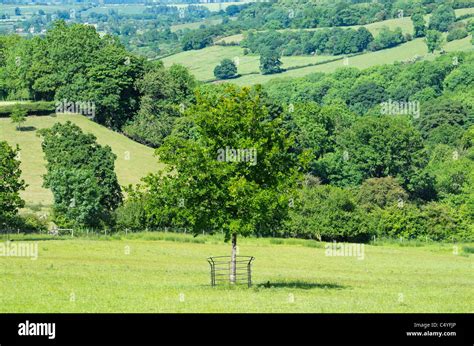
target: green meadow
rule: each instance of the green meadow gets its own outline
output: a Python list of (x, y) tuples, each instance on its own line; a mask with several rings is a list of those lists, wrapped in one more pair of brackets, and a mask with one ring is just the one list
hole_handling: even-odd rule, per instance
[[(244, 55), (243, 48), (236, 46), (222, 46), (216, 45), (199, 50), (194, 50), (182, 52), (162, 59), (164, 63), (167, 67), (173, 64), (178, 64), (186, 66), (190, 71), (198, 80), (207, 81), (215, 79), (213, 72), (215, 66), (219, 64), (223, 58), (227, 58), (233, 60), (238, 59), (237, 67), (238, 73), (244, 76), (251, 74), (260, 74), (259, 69), (259, 55)], [(323, 62), (336, 57), (327, 55), (325, 56), (304, 56), (282, 57), (283, 67), (287, 68)], [(240, 78), (231, 80), (237, 82)]]
[(325, 243), (307, 240), (288, 239), (248, 238), (239, 240), (239, 254), (255, 256), (252, 287), (210, 286), (209, 266), (206, 260), (207, 256), (228, 255), (231, 247), (219, 236), (199, 236), (195, 238), (190, 235), (165, 233), (139, 233), (112, 237), (53, 240), (32, 235), (18, 237), (14, 243), (18, 244), (20, 240), (38, 241), (38, 258), (34, 260), (23, 257), (0, 257), (1, 282), (0, 301), (0, 312), (249, 312), (421, 312), (472, 313), (474, 309), (473, 247), (448, 244), (402, 244), (365, 245), (362, 258), (326, 256)]
[[(362, 69), (377, 65), (394, 63), (398, 61), (406, 61), (418, 56), (423, 59), (433, 60), (439, 53), (429, 54), (423, 38), (418, 38), (395, 47), (388, 49), (356, 55), (348, 58), (345, 66), (344, 56), (294, 56), (281, 58), (283, 68), (290, 69), (279, 74), (261, 75), (259, 71), (259, 55), (244, 55), (241, 46), (221, 46), (217, 45), (198, 50), (185, 51), (162, 59), (166, 67), (175, 63), (187, 66), (199, 81), (210, 81), (215, 79), (213, 72), (214, 68), (223, 58), (238, 59), (238, 72), (241, 76), (230, 81), (239, 85), (261, 84), (276, 78), (297, 77), (302, 77), (308, 74), (318, 72), (332, 72), (344, 66), (355, 67)], [(459, 51), (468, 51), (474, 49), (471, 41), (471, 35), (466, 38), (445, 43), (443, 48), (446, 52)]]
[[(290, 56), (281, 58), (283, 68), (289, 70), (279, 74), (267, 75), (261, 75), (259, 68), (259, 55), (252, 54), (244, 55), (241, 46), (222, 46), (218, 43), (240, 43), (244, 37), (244, 34), (236, 34), (216, 40), (217, 45), (198, 50), (185, 51), (163, 58), (164, 66), (169, 66), (174, 63), (186, 66), (195, 75), (198, 80), (208, 82), (216, 80), (213, 73), (214, 68), (225, 58), (237, 60), (239, 77), (231, 80), (235, 84), (242, 85), (261, 84), (275, 78), (300, 77), (316, 72), (332, 72), (341, 67), (346, 66), (356, 67), (361, 69), (382, 64), (391, 64), (395, 62), (409, 60), (416, 56), (430, 60), (436, 56), (429, 54), (423, 38), (416, 39), (395, 47), (374, 52), (368, 52), (348, 58), (348, 65), (344, 65), (344, 56), (332, 56), (328, 55), (316, 56)], [(398, 27), (405, 33), (413, 34), (413, 25), (410, 17), (399, 18), (386, 20), (364, 25), (373, 35), (377, 36), (382, 28), (387, 27), (392, 30)], [(445, 43), (443, 49), (448, 52), (455, 51), (465, 51), (472, 50), (471, 35), (463, 39)], [(474, 7), (455, 10), (457, 16), (474, 13)], [(193, 28), (193, 23), (183, 24)], [(349, 26), (356, 29), (362, 25)], [(319, 28), (305, 30), (321, 30)], [(428, 15), (425, 20), (430, 20)]]

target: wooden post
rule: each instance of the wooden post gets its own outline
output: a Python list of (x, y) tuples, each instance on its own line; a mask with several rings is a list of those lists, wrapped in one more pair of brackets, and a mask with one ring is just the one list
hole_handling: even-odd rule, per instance
[(238, 234), (234, 233), (232, 235), (232, 246), (231, 261), (231, 265), (230, 282), (232, 285), (235, 284), (236, 280), (236, 265), (237, 245), (237, 235)]

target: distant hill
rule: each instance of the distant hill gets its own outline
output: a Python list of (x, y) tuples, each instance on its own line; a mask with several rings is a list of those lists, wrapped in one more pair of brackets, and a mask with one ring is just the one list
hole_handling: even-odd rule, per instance
[[(186, 66), (199, 80), (207, 82), (214, 80), (213, 70), (220, 61), (226, 58), (237, 61), (238, 72), (241, 76), (232, 80), (232, 82), (241, 85), (248, 85), (266, 82), (273, 78), (286, 77), (300, 77), (313, 72), (332, 72), (343, 65), (342, 61), (345, 57), (341, 55), (335, 56), (328, 55), (310, 56), (282, 56), (283, 69), (290, 69), (284, 73), (268, 75), (261, 75), (259, 69), (259, 54), (249, 54), (245, 55), (242, 47), (234, 45), (226, 46), (221, 44), (226, 43), (239, 44), (245, 34), (237, 34), (222, 38), (216, 41), (216, 45), (197, 50), (184, 51), (161, 59), (165, 65), (180, 64)], [(367, 52), (350, 59), (349, 65), (353, 67), (366, 68), (374, 65), (387, 64), (410, 59), (417, 55), (422, 58), (433, 59), (432, 55), (428, 54), (423, 38), (419, 38), (393, 48), (372, 52)], [(364, 25), (359, 25), (344, 27), (357, 29), (362, 26), (367, 28), (376, 37), (384, 26), (392, 30), (400, 26), (404, 34), (413, 34), (413, 25), (410, 17), (404, 17), (385, 20)], [(453, 51), (466, 51), (474, 49), (469, 37), (446, 43), (443, 49), (448, 52)], [(468, 14), (474, 14), (474, 8), (455, 9), (456, 17)], [(320, 30), (323, 28), (306, 29), (307, 31)], [(424, 19), (428, 20), (431, 15), (426, 15)], [(301, 29), (285, 29), (277, 31), (294, 30)]]

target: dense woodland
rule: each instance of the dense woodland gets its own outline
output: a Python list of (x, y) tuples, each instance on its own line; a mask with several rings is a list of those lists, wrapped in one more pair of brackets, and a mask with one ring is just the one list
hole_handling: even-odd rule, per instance
[[(43, 37), (23, 38), (14, 35), (0, 36), (0, 98), (7, 100), (32, 100), (41, 104), (59, 100), (92, 101), (96, 106), (94, 121), (156, 149), (158, 159), (167, 165), (166, 170), (146, 177), (139, 186), (120, 187), (114, 172), (114, 156), (109, 147), (99, 145), (94, 136), (85, 134), (75, 125), (68, 123), (40, 131), (47, 167), (44, 183), (54, 194), (53, 221), (58, 225), (81, 229), (138, 230), (188, 229), (195, 233), (216, 232), (300, 237), (324, 240), (367, 241), (374, 236), (394, 238), (444, 240), (474, 240), (474, 52), (442, 54), (432, 60), (378, 66), (363, 70), (345, 66), (330, 74), (318, 73), (295, 79), (279, 79), (265, 85), (241, 88), (228, 84), (205, 84), (197, 82), (187, 69), (177, 64), (167, 69), (158, 61), (151, 61), (129, 52), (116, 36), (100, 36), (93, 27), (56, 21)], [(362, 24), (395, 16), (397, 8), (389, 1), (375, 4), (348, 4), (296, 11), (290, 20), (283, 3), (258, 3), (235, 9), (238, 20), (215, 26), (216, 32), (237, 26), (272, 29)], [(342, 54), (385, 48), (384, 37), (407, 39), (398, 32), (383, 32), (375, 38), (365, 29), (330, 28), (319, 31), (283, 33), (270, 30), (248, 36), (245, 43), (251, 51), (268, 51), (283, 55), (319, 53)], [(17, 193), (24, 188), (15, 149), (1, 142), (2, 181), (0, 220), (4, 227), (17, 227), (23, 221), (16, 212), (24, 205)], [(218, 149), (227, 147), (256, 149), (258, 163), (216, 161)], [(426, 29), (444, 31), (454, 27), (444, 25), (447, 15), (431, 21)], [(416, 11), (415, 1), (397, 2), (408, 13)], [(426, 12), (436, 11), (435, 1), (423, 1)], [(190, 32), (199, 36), (208, 29), (203, 28)], [(34, 109), (24, 109), (25, 113), (35, 114)], [(454, 1), (453, 7), (462, 5), (462, 1)], [(255, 11), (269, 12), (257, 17)]]

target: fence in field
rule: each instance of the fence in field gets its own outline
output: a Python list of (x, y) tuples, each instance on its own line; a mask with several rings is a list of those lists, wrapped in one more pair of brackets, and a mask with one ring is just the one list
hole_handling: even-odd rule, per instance
[[(232, 273), (231, 256), (217, 256), (213, 257), (208, 257), (208, 263), (210, 264), (211, 274), (211, 286), (215, 286), (220, 284), (229, 283), (230, 279)], [(251, 267), (254, 257), (250, 256), (236, 256), (236, 269), (235, 284), (246, 284), (249, 288), (252, 284), (252, 278)]]

